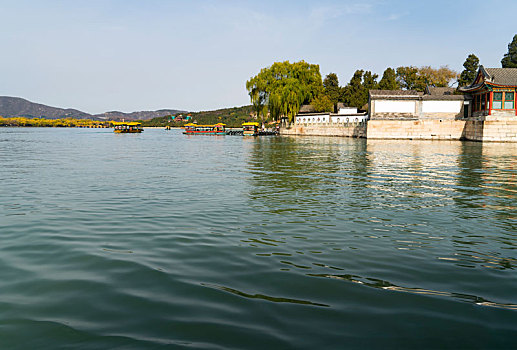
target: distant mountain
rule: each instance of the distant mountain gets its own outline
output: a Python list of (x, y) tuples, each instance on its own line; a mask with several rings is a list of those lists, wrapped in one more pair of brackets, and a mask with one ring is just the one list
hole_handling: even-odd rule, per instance
[(45, 105), (31, 102), (22, 98), (14, 97), (0, 96), (0, 116), (7, 117), (43, 117), (49, 119), (54, 119), (70, 117), (80, 119), (91, 117), (88, 113), (73, 109), (65, 109), (47, 106)]
[(4, 96), (0, 96), (0, 116), (7, 117), (26, 117), (31, 118), (40, 117), (50, 119), (68, 118), (69, 117), (79, 119), (110, 120), (135, 120), (139, 119), (144, 120), (171, 115), (179, 113), (187, 113), (184, 111), (169, 109), (165, 109), (154, 111), (145, 111), (126, 113), (117, 111), (105, 112), (107, 113), (93, 115), (74, 109), (66, 109), (48, 106), (41, 104), (31, 102), (22, 98)]

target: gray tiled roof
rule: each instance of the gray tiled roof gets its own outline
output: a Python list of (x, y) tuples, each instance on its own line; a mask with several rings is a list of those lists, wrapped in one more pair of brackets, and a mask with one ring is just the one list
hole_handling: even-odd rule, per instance
[(417, 97), (422, 95), (424, 93), (413, 90), (369, 90), (369, 94), (372, 96), (381, 97), (390, 97), (394, 96), (407, 97)]
[(433, 96), (452, 95), (454, 94), (455, 88), (447, 87), (427, 87), (426, 89), (428, 94)]
[(489, 80), (495, 84), (502, 85), (508, 85), (517, 86), (517, 68), (483, 68), (489, 76)]
[(315, 112), (315, 108), (311, 105), (310, 104), (306, 105), (302, 105), (300, 108), (299, 113), (310, 113)]
[(470, 97), (466, 95), (460, 94), (453, 94), (449, 95), (446, 94), (442, 95), (423, 95), (422, 98), (424, 100), (431, 100), (435, 101), (440, 100), (466, 100), (470, 99)]

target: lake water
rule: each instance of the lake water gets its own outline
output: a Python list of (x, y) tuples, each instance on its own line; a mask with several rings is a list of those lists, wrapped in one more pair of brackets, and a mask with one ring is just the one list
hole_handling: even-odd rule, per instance
[(314, 137), (289, 137), (185, 136), (178, 130), (147, 129), (141, 134), (115, 134), (109, 129), (60, 129), (2, 128), (0, 136), (0, 349), (158, 349), (181, 348), (205, 349), (462, 348), (517, 348), (517, 144), (415, 141), (391, 141)]

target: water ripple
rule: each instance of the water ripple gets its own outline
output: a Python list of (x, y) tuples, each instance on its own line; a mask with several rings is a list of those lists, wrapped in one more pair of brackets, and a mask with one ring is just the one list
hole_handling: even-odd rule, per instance
[(517, 310), (517, 304), (492, 302), (481, 297), (472, 295), (465, 294), (417, 288), (413, 288), (398, 286), (386, 281), (373, 278), (364, 278), (359, 276), (351, 275), (314, 274), (309, 274), (307, 275), (312, 277), (329, 278), (342, 280), (363, 285), (374, 288), (385, 290), (403, 292), (423, 295), (447, 297), (453, 298), (483, 306), (495, 307), (513, 310)]
[(201, 283), (203, 286), (220, 290), (240, 296), (245, 298), (254, 299), (259, 299), (268, 301), (276, 303), (287, 303), (307, 305), (325, 307), (329, 307), (329, 305), (318, 303), (313, 302), (305, 300), (301, 300), (288, 298), (278, 297), (269, 296), (261, 294), (251, 294), (247, 293), (231, 288), (217, 285), (213, 285), (205, 283)]

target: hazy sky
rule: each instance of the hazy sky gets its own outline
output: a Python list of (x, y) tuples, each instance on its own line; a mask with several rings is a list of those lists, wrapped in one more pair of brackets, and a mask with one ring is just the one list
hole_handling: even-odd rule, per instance
[(274, 61), (304, 61), (319, 64), (322, 76), (332, 72), (337, 73), (341, 84), (345, 86), (356, 69), (371, 70), (381, 75), (385, 68), (406, 65), (448, 66), (460, 72), (467, 54), (475, 53), (485, 67), (500, 67), (500, 61), (517, 30), (517, 1), (390, 1), (384, 0), (340, 1), (272, 1), (266, 0), (240, 1), (92, 0), (0, 0), (0, 95), (21, 97), (51, 106), (76, 108), (91, 113), (120, 110), (125, 112), (169, 108), (196, 111), (249, 104), (244, 82)]

